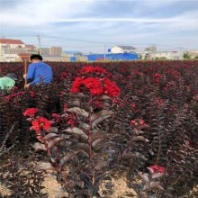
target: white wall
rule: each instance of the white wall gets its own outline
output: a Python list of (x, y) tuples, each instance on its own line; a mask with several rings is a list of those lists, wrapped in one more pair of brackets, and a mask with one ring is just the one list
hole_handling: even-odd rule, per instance
[(137, 52), (133, 49), (122, 49), (124, 48), (117, 46), (115, 46), (111, 48), (111, 53), (132, 53)]
[(117, 46), (115, 46), (111, 48), (111, 53), (124, 53), (124, 51), (122, 50), (123, 49)]
[(152, 53), (152, 57), (155, 59), (160, 58), (165, 58), (169, 60), (182, 60), (183, 58), (183, 53), (179, 52), (158, 52), (153, 54)]
[(0, 47), (6, 47), (13, 48), (17, 48), (22, 47), (20, 48), (25, 48), (25, 44), (11, 44), (7, 43), (7, 44), (2, 43), (4, 44), (0, 43)]
[(10, 62), (19, 61), (19, 56), (16, 54), (4, 54), (4, 58), (6, 62)]

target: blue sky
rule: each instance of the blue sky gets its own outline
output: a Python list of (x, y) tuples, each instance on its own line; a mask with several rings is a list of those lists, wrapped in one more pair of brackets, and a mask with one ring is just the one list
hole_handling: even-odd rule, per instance
[(41, 47), (61, 46), (66, 50), (78, 50), (84, 52), (103, 52), (115, 45), (128, 45), (133, 46), (140, 50), (151, 45), (156, 45), (159, 50), (190, 50), (198, 49), (198, 0), (0, 0), (0, 35), (9, 38), (17, 38), (21, 39), (26, 43), (38, 46), (38, 42), (37, 35), (40, 35)]

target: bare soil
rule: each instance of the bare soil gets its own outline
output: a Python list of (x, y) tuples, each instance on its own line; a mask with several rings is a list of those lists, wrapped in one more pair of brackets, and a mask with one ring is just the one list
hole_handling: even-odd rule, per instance
[[(44, 176), (44, 180), (41, 185), (45, 187), (42, 190), (43, 193), (47, 193), (48, 197), (49, 198), (57, 198), (68, 197), (68, 193), (64, 191), (63, 190), (60, 183), (57, 180), (54, 172), (52, 171), (47, 171)], [(135, 198), (137, 197), (137, 193), (133, 190), (134, 189), (128, 188), (125, 175), (122, 175), (124, 176), (113, 178), (112, 177), (111, 183), (112, 187), (111, 191), (114, 193), (110, 195), (108, 195), (108, 198)], [(4, 184), (0, 181), (0, 197), (9, 197), (13, 192)], [(104, 196), (106, 191), (108, 191), (108, 189), (106, 187), (107, 182), (110, 182), (108, 181), (102, 181), (100, 187), (100, 191), (99, 189), (100, 194)], [(2, 167), (5, 166), (6, 166), (6, 162), (5, 165), (2, 162), (1, 165), (0, 174), (1, 174), (3, 170)], [(27, 170), (23, 170), (23, 167), (19, 168), (24, 172), (21, 174), (28, 174), (28, 172)], [(3, 173), (6, 174), (10, 174), (8, 173)]]

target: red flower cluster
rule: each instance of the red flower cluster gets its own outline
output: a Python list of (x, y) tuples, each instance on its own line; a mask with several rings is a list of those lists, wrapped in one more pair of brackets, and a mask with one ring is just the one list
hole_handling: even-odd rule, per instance
[(144, 73), (137, 71), (139, 70), (133, 69), (132, 72), (133, 74), (138, 75), (142, 75)]
[(61, 120), (61, 115), (57, 113), (52, 113), (52, 117), (56, 123), (59, 123)]
[(156, 165), (153, 165), (149, 167), (149, 169), (151, 172), (152, 173), (164, 173), (165, 170), (164, 167)]
[(159, 107), (160, 106), (164, 104), (164, 102), (159, 96), (156, 101), (156, 103)]
[(34, 116), (38, 111), (38, 109), (36, 108), (28, 108), (27, 110), (23, 112), (24, 117), (25, 116), (34, 117)]
[(96, 66), (98, 67), (89, 66), (85, 66), (80, 70), (80, 74), (94, 73), (99, 74), (103, 74), (107, 76), (108, 77), (110, 77), (112, 75), (109, 73), (103, 68)]
[(120, 92), (121, 92), (120, 90), (115, 83), (106, 78), (104, 80), (104, 93), (110, 96), (111, 97), (116, 97), (120, 96)]
[(91, 77), (85, 78), (77, 77), (73, 83), (73, 85), (70, 91), (73, 93), (76, 93), (81, 92), (82, 89), (80, 89), (84, 87), (88, 88), (88, 89), (93, 96), (98, 95), (104, 94), (108, 95), (112, 97), (116, 97), (120, 95), (120, 90), (116, 85), (115, 83), (106, 78), (97, 78)]
[(154, 81), (155, 83), (159, 83), (161, 79), (161, 74), (157, 73), (155, 74), (154, 75)]
[(130, 124), (132, 125), (130, 126), (136, 126), (143, 125), (147, 125), (144, 120), (140, 119), (138, 120), (131, 120)]
[(35, 130), (37, 132), (39, 132), (41, 130), (48, 130), (51, 126), (51, 125), (50, 121), (43, 117), (38, 117), (38, 118), (32, 121), (32, 126), (34, 131)]
[(30, 96), (33, 97), (35, 96), (35, 92), (33, 91), (29, 91)]
[(136, 105), (135, 103), (131, 103), (130, 105), (133, 109), (134, 107), (135, 109)]
[(67, 77), (67, 73), (65, 72), (61, 72), (60, 77), (61, 79), (65, 79)]
[(140, 130), (145, 129), (143, 128), (147, 128), (150, 126), (146, 123), (145, 122), (145, 121), (141, 119), (134, 119), (136, 120), (131, 120), (130, 124), (132, 127), (137, 129)]
[(9, 101), (14, 98), (21, 96), (25, 94), (25, 91), (21, 91), (19, 92), (13, 93), (9, 95), (5, 96), (5, 100)]
[(77, 122), (77, 119), (76, 114), (72, 114), (74, 113), (71, 114), (66, 117), (67, 124), (71, 126), (72, 127), (76, 126)]

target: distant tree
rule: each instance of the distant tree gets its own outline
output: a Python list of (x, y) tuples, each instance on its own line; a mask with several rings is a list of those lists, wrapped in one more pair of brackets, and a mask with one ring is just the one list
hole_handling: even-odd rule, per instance
[(190, 59), (191, 57), (192, 56), (188, 53), (184, 53), (183, 56), (184, 59)]
[(164, 56), (160, 57), (156, 57), (156, 60), (167, 60), (167, 57), (162, 57)]
[(196, 56), (193, 58), (197, 60), (198, 58), (198, 56)]

